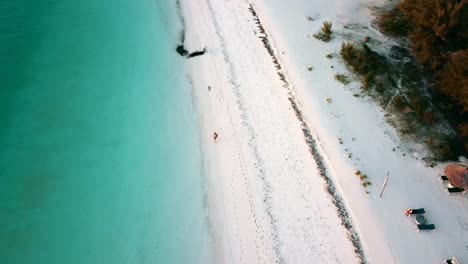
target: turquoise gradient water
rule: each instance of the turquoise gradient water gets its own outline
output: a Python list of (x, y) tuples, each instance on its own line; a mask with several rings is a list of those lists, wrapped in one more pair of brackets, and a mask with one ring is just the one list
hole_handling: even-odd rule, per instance
[(208, 263), (209, 254), (209, 240), (203, 204), (203, 181), (197, 130), (190, 87), (184, 77), (183, 62), (174, 51), (177, 38), (175, 4), (168, 0), (1, 0), (0, 5), (0, 239), (0, 264), (32, 263), (36, 264), (69, 263)]

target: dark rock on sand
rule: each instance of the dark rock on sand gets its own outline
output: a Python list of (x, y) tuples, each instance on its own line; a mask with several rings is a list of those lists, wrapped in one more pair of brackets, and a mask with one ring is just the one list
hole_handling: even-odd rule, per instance
[(188, 51), (185, 49), (183, 45), (178, 45), (180, 46), (177, 46), (176, 50), (180, 55), (185, 57), (186, 56), (188, 55)]
[(188, 58), (190, 58), (202, 55), (206, 52), (206, 47), (202, 50), (193, 52), (188, 55)]

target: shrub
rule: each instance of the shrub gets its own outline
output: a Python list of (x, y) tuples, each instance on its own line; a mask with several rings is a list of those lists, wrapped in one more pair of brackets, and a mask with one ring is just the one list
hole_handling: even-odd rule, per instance
[(397, 107), (395, 108), (399, 109), (403, 106), (404, 100), (404, 98), (402, 96), (398, 95), (396, 95), (393, 99), (392, 103), (394, 107)]
[(373, 75), (369, 74), (367, 74), (363, 76), (363, 87), (361, 87), (365, 90), (369, 90), (371, 82), (373, 81)]
[(358, 48), (354, 45), (350, 43), (343, 43), (340, 53), (342, 57), (351, 67), (355, 72), (360, 74), (365, 75), (373, 71), (373, 67), (377, 64), (375, 60), (376, 54), (370, 50), (370, 48), (364, 43), (361, 49)]
[(349, 63), (355, 61), (358, 55), (358, 51), (352, 43), (346, 42), (347, 43), (343, 43), (341, 49), (340, 54), (345, 61)]
[(468, 49), (466, 49), (452, 54), (447, 65), (436, 75), (436, 87), (438, 90), (452, 98), (454, 101), (462, 107), (463, 111), (468, 112)]
[(459, 125), (458, 128), (462, 136), (467, 137), (468, 137), (468, 123), (463, 123)]
[[(363, 85), (363, 89), (368, 90), (374, 83), (377, 76), (382, 73), (387, 71), (388, 69), (386, 65), (385, 59), (370, 49), (367, 44), (363, 43), (360, 49), (351, 43), (343, 43), (341, 49), (340, 54), (343, 59), (352, 70), (354, 72), (361, 76)], [(383, 92), (382, 88), (379, 90)]]
[(324, 37), (324, 41), (329, 41), (331, 39), (332, 31), (332, 23), (328, 21), (324, 21), (321, 29)]
[[(468, 111), (468, 48), (451, 54), (447, 64), (436, 74), (435, 83), (436, 89), (446, 95), (461, 109), (461, 113), (454, 112), (454, 114), (459, 116), (458, 128), (460, 145), (464, 146), (459, 150), (464, 152), (465, 154), (468, 153), (468, 123), (466, 123), (466, 115)], [(446, 151), (442, 151), (443, 155), (448, 156), (452, 153), (445, 154)]]
[(427, 111), (426, 110), (423, 114), (423, 119), (426, 124), (431, 125), (435, 123), (436, 121), (436, 115), (435, 117), (434, 113)]
[(335, 77), (335, 79), (345, 85), (349, 84), (351, 81), (349, 77), (347, 75), (343, 74), (336, 74)]
[(466, 24), (466, 18), (468, 10), (468, 2), (456, 0), (403, 0), (397, 7), (414, 26), (410, 34), (410, 38), (413, 50), (418, 60), (423, 64), (434, 70), (442, 66), (444, 61), (447, 59), (446, 54), (451, 51), (456, 51), (462, 49), (466, 46), (468, 35)]
[(454, 160), (456, 157), (450, 145), (440, 145), (436, 151), (436, 155), (437, 154), (439, 159), (446, 160)]
[(383, 81), (378, 81), (375, 87), (375, 89), (378, 93), (382, 94), (385, 91), (384, 86), (382, 82)]
[(385, 33), (395, 36), (407, 36), (411, 30), (412, 30), (413, 26), (410, 20), (406, 18), (400, 10), (396, 9), (392, 9), (379, 17), (378, 24), (379, 28)]
[[(428, 82), (432, 85), (433, 91), (438, 91), (432, 99), (436, 99), (429, 104), (430, 99), (414, 85), (409, 85), (405, 98), (404, 106), (410, 105), (412, 112), (401, 112), (407, 117), (421, 121), (428, 130), (437, 122), (437, 111), (433, 110), (432, 104), (438, 105), (445, 113), (453, 127), (458, 127), (460, 139), (453, 135), (441, 142), (441, 133), (434, 131), (438, 136), (434, 134), (430, 135), (435, 139), (430, 141), (434, 151), (439, 159), (446, 159), (450, 157), (456, 157), (456, 152), (465, 147), (464, 155), (468, 154), (468, 126), (465, 121), (468, 115), (468, 25), (466, 18), (468, 14), (468, 0), (401, 0), (396, 9), (387, 12), (380, 16), (378, 23), (379, 28), (386, 34), (401, 36), (408, 36), (416, 59), (427, 71)], [(376, 76), (371, 75), (363, 78), (364, 87), (375, 82), (372, 78)], [(447, 96), (456, 107), (454, 107), (443, 98), (439, 98), (440, 93)], [(405, 120), (406, 126), (412, 126)], [(414, 132), (406, 127), (413, 134), (420, 132)], [(459, 129), (466, 125), (467, 129)], [(414, 131), (421, 131), (420, 127)]]
[(462, 139), (464, 151), (468, 153), (468, 123), (466, 122), (464, 123), (463, 123), (458, 126), (458, 130), (460, 131), (460, 135)]
[(328, 21), (324, 21), (321, 30), (322, 31), (318, 33), (313, 35), (314, 37), (314, 38), (327, 42), (331, 40), (332, 33), (332, 23)]

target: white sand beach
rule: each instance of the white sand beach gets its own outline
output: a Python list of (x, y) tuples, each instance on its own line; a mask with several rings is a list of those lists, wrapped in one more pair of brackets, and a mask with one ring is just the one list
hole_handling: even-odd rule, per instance
[[(203, 56), (188, 59), (203, 138), (210, 218), (215, 243), (216, 263), (437, 263), (454, 256), (462, 263), (468, 263), (468, 195), (456, 194), (448, 195), (438, 177), (443, 173), (444, 163), (430, 169), (421, 158), (425, 153), (425, 147), (400, 141), (394, 129), (384, 121), (384, 111), (369, 98), (352, 96), (359, 91), (360, 83), (354, 82), (346, 86), (335, 80), (334, 74), (348, 72), (338, 56), (342, 41), (361, 40), (368, 35), (374, 40), (369, 46), (383, 52), (391, 46), (392, 41), (371, 27), (371, 5), (384, 6), (388, 1), (352, 0), (321, 1), (315, 0), (180, 0), (185, 26), (185, 47), (190, 51), (208, 48)], [(427, 220), (436, 226), (435, 231), (416, 231), (414, 218), (404, 216), (405, 209), (425, 207)], [(325, 20), (333, 21), (334, 38), (326, 44), (310, 36), (319, 31)], [(364, 188), (355, 173), (359, 169), (373, 185)], [(388, 181), (384, 194), (379, 197), (384, 180), (388, 174)], [(215, 130), (220, 136), (215, 144), (212, 135)], [(331, 59), (325, 57), (329, 53), (336, 55)], [(356, 25), (352, 30), (344, 25)]]

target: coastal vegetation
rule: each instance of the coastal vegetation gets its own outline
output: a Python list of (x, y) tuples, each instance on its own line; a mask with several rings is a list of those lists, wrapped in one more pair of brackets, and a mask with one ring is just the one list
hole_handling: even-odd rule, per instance
[[(399, 131), (402, 136), (427, 145), (434, 154), (428, 160), (454, 160), (459, 155), (466, 155), (468, 151), (468, 73), (467, 23), (462, 18), (468, 15), (468, 1), (448, 1), (428, 0), (422, 1), (404, 0), (393, 9), (385, 12), (378, 18), (377, 25), (381, 31), (391, 36), (401, 38), (401, 45), (392, 47), (389, 54), (380, 54), (371, 48), (372, 44), (367, 41), (343, 43), (340, 52), (341, 58), (362, 83), (362, 91), (376, 100), (384, 110), (386, 119)], [(405, 46), (405, 39), (408, 39), (410, 50)], [(339, 82), (342, 78), (337, 74), (335, 78)]]
[(381, 31), (389, 35), (396, 37), (406, 37), (413, 28), (413, 26), (400, 10), (395, 8), (382, 14), (377, 22), (379, 27)]
[[(355, 173), (356, 176), (359, 177), (360, 182), (361, 180), (361, 185), (365, 188), (371, 186), (372, 184), (368, 179), (367, 175), (363, 174), (362, 174), (360, 170), (357, 170)], [(366, 189), (366, 193), (370, 193), (367, 191)]]
[(362, 83), (361, 89), (363, 93), (375, 99), (384, 110), (387, 121), (395, 127), (403, 137), (408, 138), (427, 145), (434, 154), (428, 160), (446, 160), (455, 158), (456, 148), (455, 144), (456, 140), (455, 134), (442, 116), (435, 102), (425, 88), (423, 75), (414, 69), (418, 67), (413, 63), (402, 60), (393, 61), (371, 49), (366, 43), (358, 43), (344, 42), (339, 53), (344, 62)]
[[(427, 123), (436, 123), (438, 116), (434, 111), (427, 109), (427, 105), (435, 104), (437, 109), (449, 123), (452, 127), (456, 128), (457, 134), (446, 147), (450, 148), (449, 153), (466, 155), (468, 151), (468, 28), (466, 20), (468, 16), (468, 1), (450, 0), (441, 1), (437, 0), (403, 0), (393, 9), (383, 13), (379, 18), (377, 24), (380, 30), (387, 34), (405, 38), (409, 40), (412, 54), (417, 62), (422, 68), (428, 83), (427, 87), (430, 95), (426, 98), (429, 103), (420, 102), (417, 111), (423, 113), (423, 120)], [(399, 105), (406, 97), (398, 97), (394, 104)], [(426, 143), (430, 144), (434, 142), (430, 140)]]
[(343, 43), (341, 49), (340, 54), (343, 60), (351, 67), (352, 71), (356, 73), (360, 76), (365, 90), (369, 90), (369, 89), (372, 84), (381, 85), (377, 77), (378, 77), (379, 73), (383, 73), (387, 65), (385, 59), (375, 52), (370, 49), (366, 43), (362, 44), (361, 48), (351, 43)]
[(321, 40), (325, 42), (329, 42), (331, 40), (333, 31), (332, 30), (332, 22), (326, 21), (324, 21), (320, 32), (316, 34), (313, 35), (314, 38)]
[(345, 85), (349, 84), (351, 81), (350, 77), (344, 74), (336, 74), (335, 76), (335, 80), (336, 80), (341, 83)]

